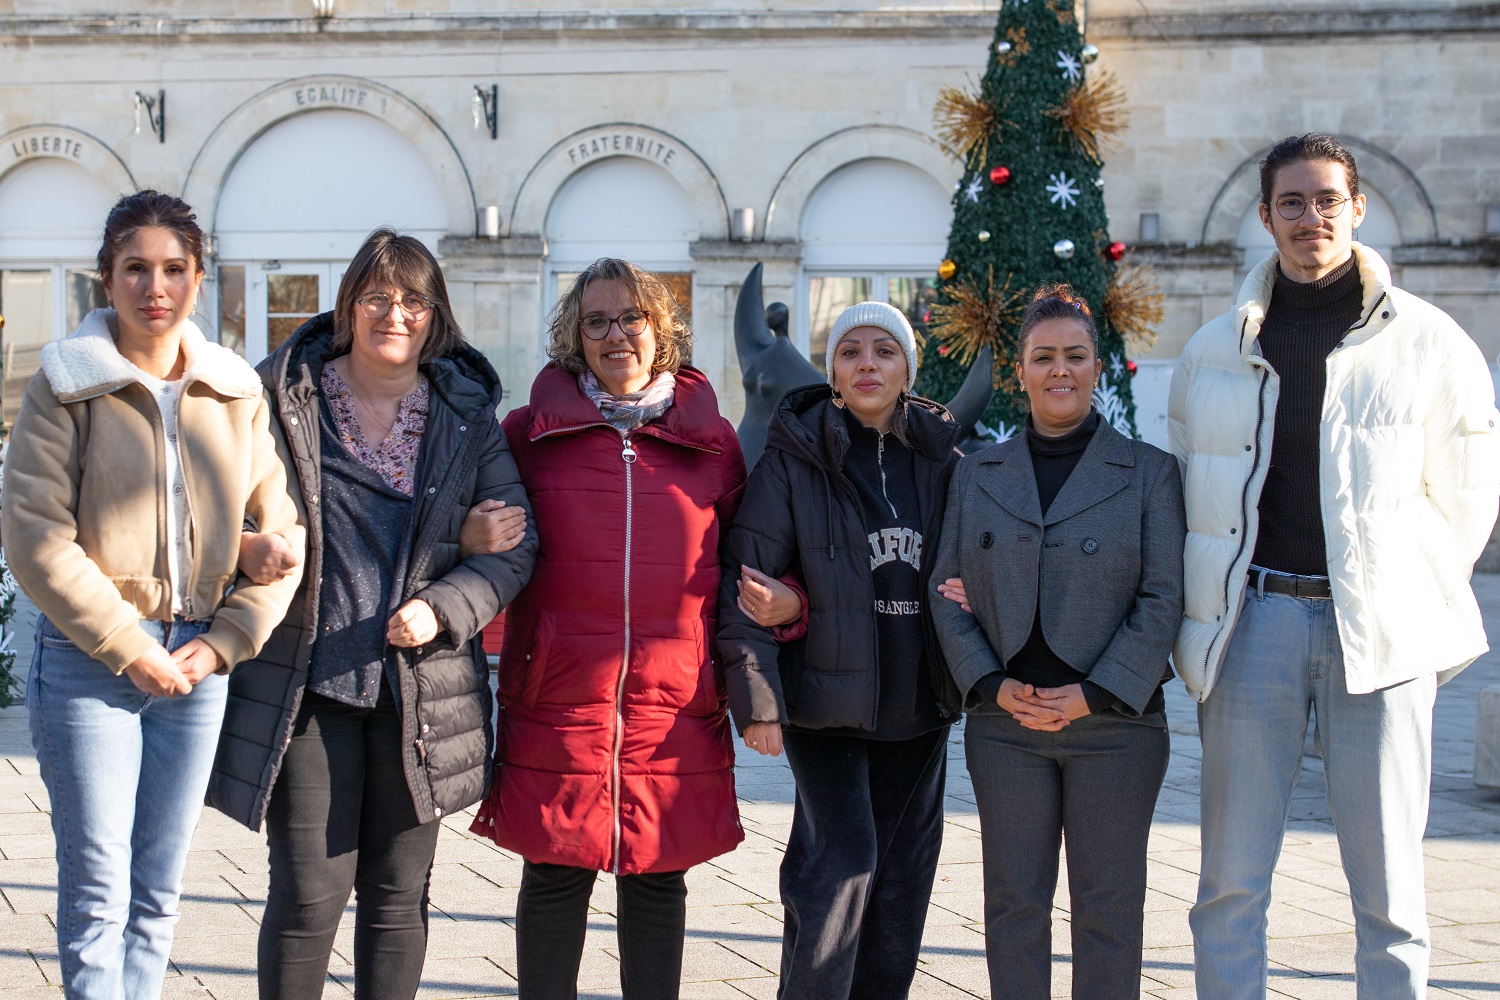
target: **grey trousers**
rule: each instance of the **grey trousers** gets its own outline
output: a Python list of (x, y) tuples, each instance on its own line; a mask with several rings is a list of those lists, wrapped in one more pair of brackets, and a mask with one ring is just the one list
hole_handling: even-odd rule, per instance
[(1056, 734), (1028, 730), (1008, 716), (971, 715), (966, 722), (966, 756), (979, 810), (983, 857), (987, 962), (993, 1000), (1048, 1000), (1051, 995), (1051, 921), (1061, 842), (1066, 841), (1072, 923), (1073, 997), (1091, 1000), (1136, 1000), (1140, 995), (1144, 903), (1147, 877), (1147, 844), (1153, 811), (1168, 764), (1169, 740), (1163, 716), (1136, 722), (1111, 712), (1085, 716)]

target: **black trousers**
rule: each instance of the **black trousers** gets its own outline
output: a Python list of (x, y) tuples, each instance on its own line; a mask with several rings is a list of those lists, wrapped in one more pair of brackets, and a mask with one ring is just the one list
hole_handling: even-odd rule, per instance
[(784, 732), (784, 744), (796, 785), (793, 826), (779, 875), (785, 914), (779, 997), (783, 1000), (901, 1000), (907, 996), (914, 976), (941, 845), (947, 726), (913, 739), (887, 742), (847, 736)]
[[(589, 903), (598, 872), (592, 869), (525, 861), (517, 905), (517, 971), (519, 1000), (576, 1000), (578, 974), (585, 941)], [(622, 993), (624, 1000), (677, 1000), (680, 986), (687, 894), (684, 871), (619, 876), (616, 880)]]
[(259, 996), (264, 1000), (320, 1000), (334, 939), (351, 891), (356, 893), (356, 923), (354, 944), (355, 996), (361, 1000), (410, 1000), (419, 988), (427, 941), (428, 882), (441, 824), (418, 824), (403, 770), (401, 720), (388, 688), (374, 709), (359, 709), (307, 692), (267, 810), (271, 886), (258, 941)]
[(1009, 716), (970, 716), (966, 724), (966, 756), (978, 807), (982, 841), (986, 949), (992, 1000), (1050, 1000), (1051, 932), (1060, 843), (1066, 841), (1072, 928), (1072, 997), (1094, 1000), (1136, 1000), (1140, 995), (1144, 904), (1147, 881), (1147, 845), (1154, 808), (1168, 764), (1169, 738), (1165, 725), (1147, 725), (1107, 712), (1078, 719), (1056, 734), (1026, 729)]

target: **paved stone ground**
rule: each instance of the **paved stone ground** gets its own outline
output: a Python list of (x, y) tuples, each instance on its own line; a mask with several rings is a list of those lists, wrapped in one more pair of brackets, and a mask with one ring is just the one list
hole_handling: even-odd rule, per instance
[[(1500, 794), (1479, 791), (1471, 784), (1476, 691), (1500, 681), (1500, 654), (1489, 655), (1439, 692), (1432, 805), (1426, 844), (1427, 886), (1434, 941), (1431, 996), (1500, 998)], [(742, 754), (737, 778), (747, 839), (737, 851), (691, 872), (684, 998), (774, 998), (781, 926), (776, 874), (791, 817), (792, 783), (784, 763)], [(1322, 763), (1310, 754), (1293, 803), (1294, 817), (1276, 875), (1269, 933), (1273, 995), (1311, 1000), (1352, 996), (1353, 917), (1323, 794)], [(61, 998), (53, 928), (55, 872), (47, 802), (26, 731), (24, 707), (0, 713), (0, 1000)], [(253, 998), (256, 933), (267, 885), (265, 842), (214, 812), (205, 812), (195, 840), (166, 998)], [(468, 816), (446, 819), (432, 880), (432, 923), (423, 999), (514, 995), (514, 910), (521, 860), (467, 834)], [(1194, 997), (1187, 911), (1195, 891), (1198, 857), (1198, 749), (1193, 706), (1176, 683), (1169, 687), (1173, 758), (1152, 831), (1143, 997)], [(972, 792), (963, 763), (961, 733), (955, 732), (950, 748), (947, 829), (914, 998), (985, 997), (979, 840)], [(593, 998), (619, 997), (613, 886), (602, 876), (594, 898), (579, 994)], [(1068, 996), (1069, 901), (1063, 885), (1056, 899), (1054, 995)], [(352, 907), (338, 938), (325, 997), (347, 997), (351, 989)], [(1475, 578), (1492, 636), (1500, 635), (1500, 575)], [(29, 636), (22, 635), (23, 663), (29, 660)]]

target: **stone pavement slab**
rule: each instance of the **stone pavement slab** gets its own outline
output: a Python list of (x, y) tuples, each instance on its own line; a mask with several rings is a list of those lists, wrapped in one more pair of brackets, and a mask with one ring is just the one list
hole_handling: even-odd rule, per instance
[[(1439, 692), (1436, 710), (1433, 793), (1425, 847), (1428, 906), (1433, 927), (1432, 997), (1500, 998), (1500, 796), (1472, 784), (1476, 696), (1480, 687), (1500, 683), (1500, 655), (1492, 652)], [(781, 928), (777, 872), (790, 822), (794, 788), (785, 763), (740, 752), (737, 778), (746, 840), (738, 850), (691, 871), (683, 998), (693, 1000), (775, 997)], [(1269, 919), (1271, 996), (1304, 1000), (1352, 998), (1353, 917), (1324, 793), (1321, 763), (1310, 741), (1277, 874)], [(0, 711), (0, 1000), (61, 1000), (54, 932), (55, 868), (46, 794), (37, 772), (23, 707)], [(200, 822), (185, 876), (185, 895), (165, 998), (254, 999), (256, 936), (268, 882), (264, 839), (210, 810)], [(521, 859), (467, 833), (468, 813), (446, 818), (433, 873), (430, 948), (420, 995), (424, 999), (515, 996), (514, 923)], [(1173, 753), (1151, 837), (1142, 996), (1171, 1000), (1195, 997), (1187, 913), (1196, 892), (1198, 864), (1198, 747), (1194, 706), (1175, 682), (1167, 689)], [(963, 755), (961, 728), (950, 739), (947, 824), (913, 998), (937, 1000), (989, 996), (984, 950), (978, 822)], [(580, 998), (620, 997), (613, 879), (601, 875), (592, 900), (588, 944), (580, 975)], [(1069, 908), (1064, 867), (1054, 910), (1054, 996), (1069, 996)], [(325, 998), (352, 995), (352, 906), (336, 939)], [(1479, 576), (1474, 580), (1492, 637), (1500, 635), (1500, 576)], [(20, 669), (29, 667), (30, 637), (21, 629)]]

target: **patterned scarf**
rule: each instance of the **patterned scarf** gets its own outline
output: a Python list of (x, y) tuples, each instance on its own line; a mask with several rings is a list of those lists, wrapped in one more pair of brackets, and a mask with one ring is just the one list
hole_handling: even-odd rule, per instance
[(630, 433), (651, 420), (657, 419), (674, 404), (675, 378), (671, 372), (665, 371), (658, 374), (640, 391), (617, 396), (609, 393), (601, 386), (593, 372), (586, 370), (579, 375), (580, 388), (596, 405), (605, 419), (623, 435)]

